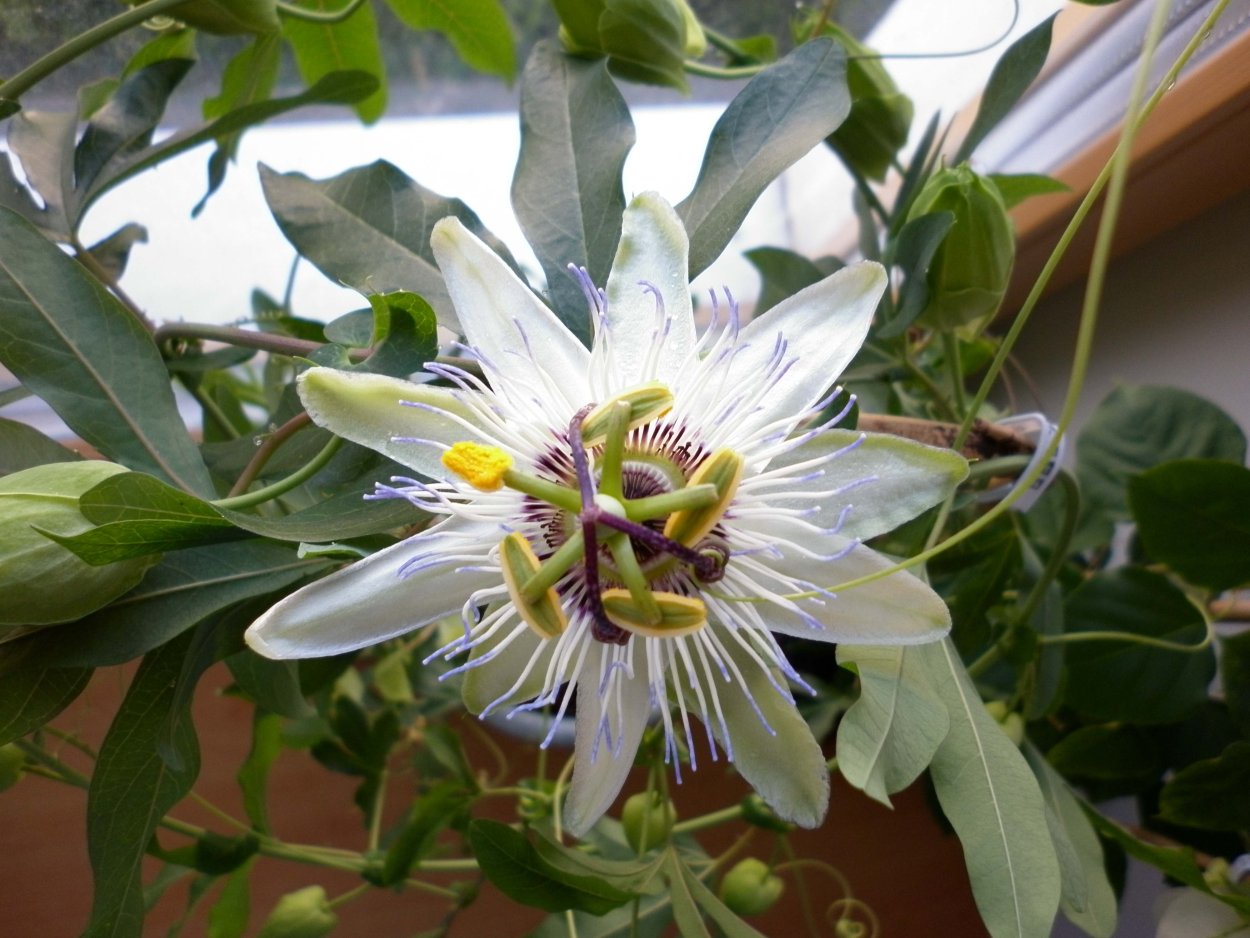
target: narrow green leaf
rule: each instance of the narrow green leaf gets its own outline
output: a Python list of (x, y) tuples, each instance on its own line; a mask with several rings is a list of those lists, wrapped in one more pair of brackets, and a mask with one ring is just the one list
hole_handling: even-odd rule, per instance
[(1048, 826), (1060, 865), (1061, 881), (1061, 908), (1066, 917), (1093, 938), (1109, 938), (1115, 930), (1117, 915), (1117, 898), (1108, 878), (1101, 844), (1077, 797), (1062, 777), (1032, 745), (1025, 745), (1025, 756), (1037, 779), (1046, 805)]
[(694, 189), (677, 208), (690, 237), (690, 277), (702, 272), (725, 248), (759, 195), (778, 175), (834, 131), (850, 112), (851, 102), (846, 83), (845, 51), (829, 38), (806, 43), (753, 78), (732, 101), (713, 130)]
[(262, 709), (294, 719), (309, 717), (314, 713), (300, 688), (298, 662), (291, 660), (278, 661), (258, 655), (249, 648), (227, 657), (225, 662), (240, 690)]
[(942, 694), (950, 719), (950, 729), (935, 755), (930, 770), (938, 800), (961, 841), (975, 901), (987, 928), (994, 938), (1048, 935), (1060, 901), (1060, 874), (1046, 819), (1043, 799), (1037, 782), (1020, 752), (985, 708), (951, 641), (947, 640), (914, 647), (929, 671), (931, 684)]
[(837, 738), (837, 757), (840, 774), (850, 783), (884, 805), (890, 805), (889, 794), (903, 790), (924, 771), (950, 728), (950, 720), (940, 697), (931, 685), (923, 661), (906, 646), (837, 646), (838, 663), (844, 667), (851, 666), (860, 679), (860, 696), (840, 721)]
[(895, 251), (895, 262), (905, 275), (900, 302), (893, 316), (879, 328), (878, 333), (883, 339), (901, 335), (925, 309), (929, 296), (927, 277), (933, 259), (955, 220), (953, 212), (939, 211), (920, 216), (907, 222), (900, 231)]
[(483, 872), (503, 893), (521, 904), (551, 911), (577, 909), (596, 914), (603, 914), (634, 898), (633, 894), (615, 888), (597, 877), (570, 875), (544, 862), (525, 835), (500, 822), (478, 819), (471, 822), (468, 829), (469, 842)]
[(5, 745), (38, 729), (60, 713), (81, 694), (92, 674), (91, 668), (44, 668), (23, 664), (21, 653), (6, 649), (0, 655), (0, 746)]
[(601, 878), (610, 885), (630, 894), (653, 894), (662, 891), (662, 885), (657, 875), (664, 863), (664, 855), (656, 855), (648, 859), (632, 858), (627, 860), (609, 859), (578, 849), (564, 846), (548, 838), (539, 832), (534, 842), (535, 849), (540, 858), (554, 868), (572, 876)]
[(1084, 805), (1087, 815), (1099, 834), (1117, 844), (1128, 854), (1151, 865), (1165, 875), (1201, 892), (1212, 895), (1236, 909), (1244, 915), (1250, 914), (1250, 897), (1233, 892), (1213, 893), (1203, 874), (1203, 868), (1196, 862), (1194, 848), (1177, 846), (1162, 846), (1140, 840), (1124, 827), (1106, 817), (1088, 805)]
[(745, 922), (727, 906), (684, 864), (680, 864), (681, 875), (690, 895), (711, 921), (715, 923), (725, 938), (766, 938), (763, 934)]
[(386, 853), (379, 885), (392, 885), (402, 882), (435, 845), (435, 838), (441, 830), (467, 816), (467, 810), (472, 801), (472, 794), (458, 782), (449, 780), (437, 784), (421, 794), (413, 803), (408, 815)]
[(993, 69), (982, 96), (974, 121), (951, 163), (957, 165), (967, 160), (985, 137), (1006, 115), (1021, 97), (1040, 71), (1049, 52), (1054, 14), (1044, 20), (1015, 42), (1006, 50)]
[(76, 433), (115, 461), (162, 478), (187, 491), (213, 497), (213, 487), (203, 463), (179, 415), (159, 353), (142, 326), (94, 279), (17, 215), (0, 208), (0, 242), (6, 246), (0, 261), (0, 361), (27, 387), (46, 401)]
[(250, 913), (250, 876), (254, 862), (250, 860), (229, 875), (217, 900), (209, 910), (207, 920), (207, 938), (244, 938)]
[(36, 207), (26, 191), (20, 187), (6, 158), (4, 169), (6, 196), (0, 204), (20, 214), (54, 240), (67, 240), (70, 229), (67, 213), (74, 200), (74, 179), (73, 172), (74, 150), (77, 133), (77, 114), (70, 112), (23, 111), (11, 119), (8, 132), (8, 146), (19, 159), (29, 185), (45, 203), (42, 209)]
[(1202, 613), (1162, 575), (1138, 567), (1124, 567), (1098, 574), (1070, 592), (1064, 608), (1068, 633), (1112, 631), (1127, 633), (1130, 639), (1070, 642), (1066, 654), (1068, 678), (1065, 694), (1066, 704), (1096, 720), (1122, 720), (1135, 723), (1166, 723), (1182, 719), (1207, 698), (1207, 689), (1216, 669), (1212, 647), (1194, 652), (1153, 647), (1132, 641), (1131, 635), (1195, 646), (1205, 638), (1206, 628)]
[[(376, 78), (378, 85), (371, 94), (355, 103), (355, 110), (363, 122), (372, 123), (382, 116), (387, 102), (384, 67), (375, 18), (371, 3), (362, 3), (347, 19), (336, 23), (312, 22), (288, 16), (281, 17), (282, 34), (291, 47), (302, 78), (310, 87), (331, 72), (346, 70), (362, 71)], [(294, 0), (294, 5), (315, 12), (335, 12), (343, 8), (342, 0)]]
[(1168, 462), (1129, 480), (1128, 499), (1140, 536), (1152, 560), (1163, 562), (1191, 583), (1220, 591), (1250, 582), (1250, 469), (1224, 461), (1191, 459)]
[(463, 61), (481, 73), (497, 75), (511, 82), (516, 73), (516, 48), (511, 26), (505, 11), (499, 0), (387, 0), (388, 4), (402, 22), (416, 30), (436, 30), (444, 34), (452, 44)]
[(995, 185), (1008, 209), (1012, 208), (1024, 201), (1035, 196), (1069, 191), (1070, 187), (1061, 181), (1052, 177), (1040, 174), (991, 174), (988, 178)]
[(444, 216), (456, 216), (515, 268), (507, 249), (483, 227), (476, 215), (461, 200), (442, 197), (418, 185), (393, 165), (380, 161), (325, 180), (312, 180), (299, 173), (279, 174), (262, 164), (260, 171), (265, 197), (283, 233), (298, 251), (333, 281), (343, 283), (363, 293), (407, 291), (420, 295), (434, 308), (440, 324), (457, 330), (455, 313), (428, 242), (433, 225)]
[(262, 833), (268, 833), (272, 830), (269, 823), (267, 787), (270, 769), (282, 750), (282, 717), (275, 713), (267, 713), (259, 708), (254, 712), (252, 724), (252, 742), (247, 756), (236, 776), (242, 795), (245, 812), (254, 829)]
[(621, 176), (625, 159), (636, 138), (627, 105), (600, 61), (588, 61), (567, 56), (552, 42), (540, 42), (531, 54), (523, 75), (520, 106), (521, 147), (510, 194), (518, 222), (542, 264), (552, 304), (564, 323), (588, 345), (591, 333), (587, 300), (566, 267), (571, 264), (586, 268), (593, 283), (605, 285), (619, 239), (625, 202)]
[(673, 917), (679, 933), (684, 938), (711, 938), (711, 934), (706, 927), (690, 889), (681, 861), (675, 851), (669, 850), (665, 855), (665, 876), (670, 888), (670, 896), (673, 908)]
[(128, 222), (110, 235), (89, 247), (87, 251), (115, 282), (120, 280), (124, 274), (131, 250), (136, 243), (147, 243), (148, 233), (144, 226)]
[(64, 666), (115, 664), (125, 662), (163, 644), (211, 614), (243, 600), (272, 593), (325, 568), (325, 560), (298, 558), (290, 548), (262, 541), (249, 541), (177, 551), (169, 554), (151, 570), (140, 585), (119, 600), (79, 621), (30, 640), (39, 642), (39, 661)]
[(164, 814), (188, 792), (199, 772), (199, 748), (190, 720), (181, 720), (174, 742), (183, 768), (174, 771), (159, 755), (157, 746), (169, 717), (190, 636), (170, 643), (148, 656), (140, 667), (101, 747), (88, 795), (87, 810), (88, 849), (94, 877), (94, 900), (86, 938), (139, 938), (142, 932), (143, 906), (140, 866), (147, 844)]
[(37, 466), (57, 462), (77, 461), (83, 458), (79, 454), (63, 446), (32, 427), (16, 421), (0, 418), (0, 476), (6, 475)]

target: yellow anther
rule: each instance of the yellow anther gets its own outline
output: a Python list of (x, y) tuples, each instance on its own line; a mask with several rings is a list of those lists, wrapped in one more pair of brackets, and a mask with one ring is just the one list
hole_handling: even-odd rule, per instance
[(669, 638), (691, 633), (703, 627), (707, 620), (706, 607), (700, 599), (667, 592), (651, 592), (652, 597), (659, 612), (659, 621), (651, 621), (627, 589), (611, 588), (603, 591), (602, 598), (605, 613), (612, 623), (631, 632), (645, 636)]
[(518, 613), (526, 623), (540, 638), (547, 639), (558, 637), (567, 628), (568, 620), (556, 590), (552, 588), (545, 589), (534, 599), (527, 599), (523, 587), (540, 569), (541, 564), (527, 540), (516, 531), (504, 538), (500, 545), (500, 561), (505, 584)]
[(596, 407), (585, 419), (582, 424), (583, 444), (587, 446), (597, 445), (605, 439), (610, 425), (609, 412), (619, 401), (628, 404), (630, 409), (626, 430), (634, 429), (661, 417), (672, 408), (673, 398), (671, 391), (661, 383), (652, 382), (614, 396)]
[(713, 485), (718, 496), (716, 501), (707, 506), (675, 511), (667, 519), (663, 532), (665, 536), (688, 546), (694, 546), (708, 534), (721, 519), (728, 505), (733, 498), (743, 473), (744, 459), (735, 451), (724, 449), (715, 452), (702, 463), (689, 480), (688, 487), (704, 484)]
[(471, 442), (458, 442), (442, 455), (441, 462), (448, 469), (466, 480), (470, 484), (481, 491), (497, 491), (503, 483), (505, 474), (513, 465), (513, 459), (500, 448)]

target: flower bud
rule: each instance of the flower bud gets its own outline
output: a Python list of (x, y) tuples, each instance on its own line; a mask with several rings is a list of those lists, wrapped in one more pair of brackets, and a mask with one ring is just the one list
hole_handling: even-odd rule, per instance
[(742, 917), (760, 914), (771, 908), (784, 892), (784, 881), (773, 873), (769, 866), (757, 858), (749, 857), (738, 862), (722, 879), (719, 890), (720, 897), (731, 910)]
[(825, 23), (824, 34), (830, 35), (845, 47), (850, 58), (847, 63), (847, 81), (852, 104), (849, 115), (827, 141), (845, 163), (867, 177), (879, 181), (883, 180), (898, 152), (907, 141), (913, 114), (912, 101), (901, 93), (881, 61), (874, 57), (873, 51), (835, 23)]
[(994, 184), (964, 165), (935, 172), (919, 193), (909, 213), (909, 220), (939, 212), (951, 212), (955, 222), (934, 255), (927, 276), (928, 295), (925, 307), (917, 320), (920, 324), (939, 330), (959, 330), (964, 337), (974, 337), (997, 311), (1008, 285), (1015, 255), (1014, 234), (1004, 201)]
[(105, 478), (126, 471), (123, 466), (101, 461), (57, 462), (33, 467), (0, 478), (0, 641), (15, 637), (30, 627), (75, 620), (103, 606), (135, 586), (157, 557), (134, 558), (102, 566), (91, 566), (41, 532), (72, 536), (94, 527), (79, 511), (78, 498)]
[(258, 938), (321, 938), (331, 932), (338, 923), (338, 917), (329, 904), (324, 888), (319, 885), (313, 885), (282, 896), (261, 929)]
[(666, 843), (676, 819), (675, 807), (671, 800), (661, 797), (657, 791), (638, 793), (627, 799), (622, 811), (622, 824), (627, 841), (635, 851), (640, 852), (660, 846)]
[(1000, 700), (993, 700), (984, 703), (986, 711), (991, 715), (1014, 744), (1019, 746), (1023, 743), (1025, 735), (1025, 726), (1023, 718), (1020, 713), (1010, 710), (1005, 702)]
[(560, 22), (559, 36), (566, 49), (574, 55), (607, 55), (615, 73), (628, 80), (672, 86), (684, 90), (686, 86), (682, 65), (682, 58), (699, 58), (707, 49), (707, 38), (697, 18), (685, 0), (620, 0), (610, 5), (603, 0), (553, 0)]

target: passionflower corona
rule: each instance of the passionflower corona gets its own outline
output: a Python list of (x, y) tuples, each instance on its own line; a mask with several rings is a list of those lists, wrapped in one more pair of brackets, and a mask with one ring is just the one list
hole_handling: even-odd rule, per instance
[(410, 466), (415, 474), (379, 487), (376, 498), (403, 498), (445, 517), (439, 524), (287, 596), (247, 630), (251, 647), (274, 658), (332, 655), (377, 642), (458, 613), (464, 630), (432, 656), (456, 660), (467, 708), (483, 716), (550, 707), (558, 720), (576, 699), (576, 760), (564, 810), (566, 830), (581, 836), (618, 795), (649, 719), (661, 723), (671, 764), (726, 757), (782, 817), (808, 827), (821, 823), (828, 801), (828, 772), (820, 749), (794, 705), (793, 690), (809, 690), (782, 653), (777, 634), (829, 642), (916, 643), (936, 640), (950, 628), (941, 600), (918, 577), (900, 571), (843, 590), (836, 587), (888, 569), (892, 562), (862, 544), (943, 499), (966, 472), (960, 456), (902, 440), (835, 429), (827, 417), (832, 382), (860, 347), (886, 280), (882, 267), (867, 263), (842, 269), (743, 326), (730, 296), (712, 298), (712, 327), (696, 333), (688, 283), (686, 235), (673, 209), (655, 194), (643, 194), (628, 206), (614, 266), (602, 292), (579, 271), (596, 328), (588, 350), (496, 255), (452, 217), (434, 226), (431, 243), (482, 378), (467, 370), (432, 362), (438, 386), (315, 367), (301, 376), (300, 396), (315, 422)]

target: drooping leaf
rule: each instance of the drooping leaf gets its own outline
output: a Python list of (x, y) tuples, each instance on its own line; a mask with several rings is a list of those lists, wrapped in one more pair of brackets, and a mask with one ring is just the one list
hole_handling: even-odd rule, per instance
[(1049, 829), (1059, 862), (1061, 875), (1061, 908), (1066, 917), (1093, 938), (1109, 938), (1115, 929), (1117, 916), (1116, 896), (1108, 878), (1101, 844), (1078, 799), (1061, 776), (1033, 746), (1027, 745), (1023, 751), (1038, 781), (1046, 806)]
[(284, 234), (297, 250), (333, 281), (343, 283), (363, 293), (409, 291), (422, 297), (434, 308), (440, 324), (456, 329), (455, 313), (428, 243), (433, 225), (444, 216), (454, 215), (515, 267), (505, 247), (485, 230), (475, 214), (461, 200), (444, 198), (418, 185), (391, 164), (379, 161), (318, 182), (298, 173), (279, 174), (261, 165), (261, 179), (267, 201)]
[(294, 719), (311, 716), (312, 711), (300, 688), (297, 662), (290, 660), (279, 661), (262, 657), (248, 648), (226, 658), (226, 664), (241, 691), (256, 703), (259, 708)]
[(1158, 776), (1161, 768), (1157, 747), (1147, 733), (1138, 727), (1121, 724), (1096, 724), (1079, 727), (1049, 749), (1046, 756), (1053, 766), (1067, 777), (1086, 781), (1109, 782), (1124, 782), (1141, 785)]
[(550, 911), (580, 910), (602, 915), (634, 898), (634, 894), (617, 889), (599, 877), (571, 875), (544, 861), (524, 834), (501, 823), (484, 819), (476, 819), (468, 827), (469, 842), (482, 871), (505, 895), (521, 904)]
[(250, 913), (250, 878), (253, 862), (250, 860), (229, 874), (223, 889), (209, 911), (207, 918), (207, 938), (244, 938)]
[(36, 636), (32, 641), (40, 642), (39, 661), (66, 666), (115, 664), (125, 662), (165, 643), (213, 613), (235, 603), (279, 590), (326, 567), (324, 559), (301, 559), (288, 547), (257, 540), (188, 549), (171, 553), (150, 570), (142, 583), (121, 599), (78, 622), (58, 627), (55, 636)]
[(588, 345), (591, 334), (587, 301), (566, 267), (571, 264), (586, 268), (593, 283), (605, 285), (620, 235), (625, 201), (621, 178), (622, 168), (636, 137), (628, 108), (602, 64), (569, 57), (551, 42), (537, 44), (523, 74), (521, 102), (521, 147), (510, 193), (517, 220), (542, 264), (552, 305), (565, 324)]
[(371, 341), (374, 350), (367, 359), (354, 369), (397, 377), (406, 377), (422, 369), (425, 363), (435, 359), (438, 348), (436, 315), (428, 303), (417, 295), (407, 292), (371, 294), (368, 298), (373, 311), (375, 324)]
[(37, 207), (24, 188), (16, 180), (7, 157), (4, 162), (4, 184), (5, 197), (0, 204), (20, 214), (54, 240), (67, 240), (70, 231), (69, 212), (73, 208), (74, 192), (73, 162), (77, 128), (77, 115), (72, 112), (23, 111), (10, 120), (7, 137), (9, 147), (18, 158), (30, 187), (42, 198), (43, 208)]
[(782, 172), (838, 127), (850, 110), (844, 50), (831, 40), (821, 39), (806, 43), (756, 76), (735, 97), (713, 129), (696, 183), (689, 196), (676, 207), (690, 236), (690, 276), (697, 276), (722, 252), (760, 194)]
[(189, 791), (199, 771), (199, 746), (189, 719), (178, 721), (179, 730), (173, 740), (182, 767), (173, 770), (158, 753), (158, 743), (168, 721), (190, 636), (169, 643), (146, 658), (138, 670), (100, 750), (87, 797), (87, 839), (94, 880), (94, 896), (87, 938), (139, 938), (142, 932), (143, 908), (140, 867), (146, 846), (162, 816)]
[(242, 795), (245, 812), (254, 829), (262, 833), (268, 833), (271, 829), (269, 823), (267, 788), (270, 770), (282, 749), (282, 717), (275, 713), (267, 713), (258, 708), (253, 715), (252, 728), (252, 743), (248, 754), (236, 776)]
[(16, 214), (0, 208), (0, 242), (6, 246), (0, 261), (0, 361), (29, 389), (43, 398), (76, 433), (115, 461), (166, 480), (184, 490), (211, 497), (214, 489), (203, 462), (179, 415), (159, 352), (140, 324), (102, 286)]
[(995, 185), (1008, 209), (1012, 208), (1024, 201), (1035, 196), (1069, 191), (1069, 186), (1061, 181), (1052, 177), (1040, 174), (991, 174), (988, 178)]
[(835, 272), (843, 266), (840, 260), (830, 257), (811, 260), (795, 252), (779, 247), (759, 247), (747, 251), (743, 254), (759, 273), (762, 281), (754, 315), (759, 315), (793, 294)]
[[(361, 71), (374, 77), (378, 83), (373, 92), (353, 105), (362, 122), (372, 123), (382, 116), (387, 102), (384, 66), (374, 12), (370, 3), (362, 3), (343, 21), (331, 23), (310, 21), (290, 16), (281, 17), (282, 34), (291, 48), (301, 75), (307, 85), (312, 86), (331, 72), (345, 70)], [(295, 5), (313, 12), (328, 13), (342, 9), (343, 4), (337, 0), (295, 0)]]
[(1018, 748), (986, 710), (952, 643), (947, 639), (914, 648), (929, 670), (931, 684), (942, 694), (950, 719), (950, 729), (934, 756), (930, 771), (940, 805), (962, 842), (973, 894), (985, 925), (994, 938), (1047, 935), (1060, 901), (1060, 874), (1045, 815), (1045, 807), (1038, 784)]
[(499, 76), (510, 81), (516, 76), (516, 55), (515, 42), (505, 9), (498, 0), (387, 0), (388, 4), (402, 22), (416, 30), (436, 30), (444, 34), (452, 44), (463, 61), (480, 72)]
[(951, 163), (957, 165), (967, 160), (985, 137), (1007, 114), (1033, 82), (1045, 62), (1050, 46), (1054, 14), (1044, 20), (1015, 42), (1005, 51), (992, 71), (982, 96), (974, 121)]
[(9, 648), (4, 653), (13, 657), (12, 661), (0, 656), (0, 746), (5, 745), (34, 731), (52, 719), (76, 699), (85, 687), (92, 673), (91, 668), (44, 668), (22, 664), (22, 654)]
[(844, 644), (837, 647), (838, 662), (844, 667), (851, 666), (860, 679), (860, 697), (845, 713), (838, 729), (837, 756), (840, 774), (850, 783), (881, 803), (889, 805), (889, 795), (907, 787), (928, 766), (950, 727), (950, 720), (940, 697), (930, 685), (926, 667), (906, 646), (853, 646)]
[(1250, 582), (1250, 468), (1223, 461), (1187, 459), (1165, 463), (1129, 480), (1129, 503), (1140, 536), (1151, 558), (1167, 565), (1191, 583), (1219, 591)]
[(6, 475), (36, 466), (57, 462), (77, 461), (82, 458), (79, 454), (63, 446), (29, 425), (0, 417), (0, 476)]
[(1066, 703), (1091, 718), (1102, 720), (1123, 720), (1136, 723), (1161, 723), (1179, 720), (1205, 700), (1216, 664), (1211, 647), (1191, 652), (1149, 646), (1132, 641), (1134, 635), (1196, 647), (1207, 633), (1202, 613), (1162, 575), (1137, 567), (1125, 567), (1097, 574), (1069, 594), (1065, 607), (1065, 620), (1069, 635), (1084, 632), (1122, 632), (1130, 638), (1070, 642), (1066, 654), (1068, 678), (1065, 694)]
[(438, 783), (414, 800), (407, 816), (386, 853), (379, 885), (392, 885), (403, 881), (434, 846), (434, 839), (440, 831), (460, 818), (467, 817), (467, 809), (472, 800), (472, 794), (456, 781), (449, 780)]
[(895, 262), (904, 274), (901, 299), (893, 316), (880, 327), (878, 334), (885, 338), (901, 335), (915, 320), (925, 308), (929, 298), (928, 273), (934, 257), (955, 220), (954, 214), (948, 211), (937, 211), (911, 219), (900, 229), (895, 254)]
[(140, 224), (128, 223), (100, 241), (90, 246), (87, 251), (115, 282), (120, 280), (124, 274), (131, 250), (135, 244), (148, 242), (148, 230)]
[[(676, 851), (670, 849), (669, 856), (673, 865), (678, 867), (685, 892), (710, 920), (716, 924), (720, 932), (728, 938), (764, 938), (763, 934), (738, 917), (722, 900), (717, 897), (687, 865), (680, 863)], [(671, 885), (675, 895), (679, 888), (675, 883)]]

